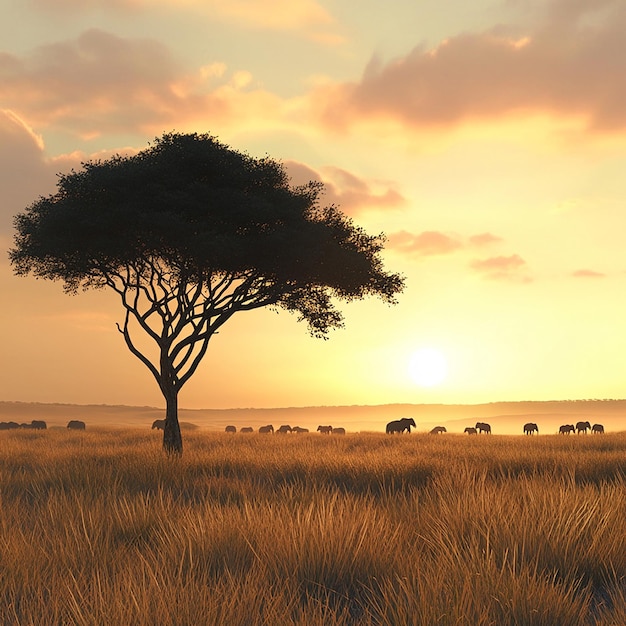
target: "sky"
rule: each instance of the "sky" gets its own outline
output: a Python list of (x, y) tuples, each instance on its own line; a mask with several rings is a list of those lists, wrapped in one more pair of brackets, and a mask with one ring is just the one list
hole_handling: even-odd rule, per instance
[(326, 341), (310, 337), (305, 326), (290, 314), (263, 310), (235, 315), (213, 340), (201, 366), (179, 396), (184, 408), (227, 408), (416, 403), (473, 404), (494, 401), (623, 398), (626, 390), (626, 205), (626, 4), (621, 0), (387, 0), (10, 0), (0, 0), (0, 249), (0, 401), (164, 406), (158, 387), (145, 367), (129, 353), (115, 325), (123, 316), (115, 294), (102, 291), (66, 296), (58, 283), (13, 276), (6, 251), (13, 245), (13, 217), (40, 197), (55, 193), (57, 174), (80, 169), (82, 162), (136, 152), (169, 131), (208, 133), (237, 150), (282, 161), (295, 185), (314, 179), (325, 183), (324, 203), (335, 204), (370, 234), (385, 233), (384, 268), (404, 275), (407, 287), (392, 307), (375, 298), (341, 305), (346, 324)]

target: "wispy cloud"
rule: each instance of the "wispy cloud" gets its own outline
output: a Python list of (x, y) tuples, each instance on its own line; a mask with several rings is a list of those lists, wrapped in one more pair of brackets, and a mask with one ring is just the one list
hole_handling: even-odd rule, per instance
[(580, 269), (572, 272), (572, 276), (576, 278), (591, 279), (603, 278), (606, 277), (606, 274), (594, 270), (588, 269)]
[(89, 138), (105, 133), (136, 132), (151, 133), (174, 127), (182, 131), (193, 125), (204, 128), (209, 118), (212, 125), (226, 124), (235, 120), (244, 128), (247, 120), (258, 119), (261, 111), (274, 111), (276, 116), (280, 115), (282, 105), (280, 99), (260, 89), (247, 72), (227, 72), (223, 64), (216, 62), (191, 71), (184, 67), (164, 44), (151, 39), (129, 39), (94, 29), (81, 34), (76, 40), (42, 46), (24, 57), (0, 53), (0, 101), (27, 119), (38, 128), (53, 128)]
[(336, 127), (347, 127), (362, 120), (379, 120), (392, 119), (406, 126), (426, 127), (455, 125), (471, 119), (493, 120), (513, 115), (545, 115), (581, 119), (590, 131), (626, 130), (626, 109), (623, 105), (626, 95), (626, 39), (623, 35), (626, 24), (626, 4), (617, 0), (600, 2), (560, 2), (545, 16), (542, 24), (531, 31), (502, 27), (479, 33), (464, 33), (450, 38), (431, 49), (419, 45), (405, 56), (385, 62), (377, 57), (372, 58), (360, 81), (320, 87), (321, 115), (325, 122)]
[(443, 233), (435, 231), (425, 231), (418, 234), (414, 234), (406, 231), (401, 231), (389, 235), (389, 247), (408, 254), (423, 256), (429, 256), (449, 254), (463, 247), (463, 245), (458, 239)]
[(317, 171), (306, 165), (298, 162), (288, 161), (285, 165), (291, 178), (292, 184), (297, 185), (305, 184), (309, 181), (324, 182), (325, 190), (322, 200), (324, 204), (334, 204), (340, 207), (342, 211), (349, 215), (355, 215), (367, 209), (397, 209), (406, 203), (405, 198), (394, 188), (392, 184), (384, 181), (372, 181), (363, 179), (344, 169), (332, 166), (322, 167)]
[(436, 256), (454, 253), (463, 249), (478, 247), (483, 248), (501, 242), (501, 238), (487, 232), (465, 238), (456, 234), (450, 234), (437, 231), (425, 231), (418, 233), (413, 233), (406, 231), (400, 231), (391, 234), (388, 239), (388, 247), (405, 254), (417, 256)]
[(473, 260), (470, 264), (471, 269), (483, 277), (492, 280), (501, 280), (517, 282), (530, 282), (532, 279), (527, 270), (527, 264), (519, 255), (515, 254), (510, 256), (498, 256)]

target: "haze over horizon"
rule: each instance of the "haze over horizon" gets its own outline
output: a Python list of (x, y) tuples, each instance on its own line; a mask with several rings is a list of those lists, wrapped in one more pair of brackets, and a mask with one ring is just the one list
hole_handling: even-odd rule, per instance
[[(165, 131), (208, 133), (238, 150), (283, 161), (295, 185), (313, 179), (325, 182), (327, 204), (335, 203), (369, 233), (386, 232), (385, 269), (405, 274), (407, 287), (394, 308), (374, 299), (343, 306), (347, 328), (332, 333), (328, 342), (311, 338), (293, 316), (266, 310), (233, 317), (215, 339), (197, 373), (180, 394), (182, 408), (269, 407), (396, 404), (477, 404), (489, 402), (623, 397), (626, 344), (623, 322), (626, 300), (625, 210), (626, 114), (622, 99), (626, 84), (626, 6), (618, 0), (453, 1), (444, 5), (401, 0), (385, 3), (321, 0), (126, 0), (79, 3), (69, 0), (10, 2), (0, 5), (0, 244), (6, 252), (12, 245), (12, 218), (40, 196), (55, 193), (56, 173), (79, 169), (81, 161), (137, 152)], [(0, 400), (25, 402), (160, 406), (163, 398), (149, 372), (129, 353), (115, 325), (122, 313), (115, 295), (106, 291), (64, 296), (60, 284), (13, 276), (6, 253), (0, 256), (1, 317)]]

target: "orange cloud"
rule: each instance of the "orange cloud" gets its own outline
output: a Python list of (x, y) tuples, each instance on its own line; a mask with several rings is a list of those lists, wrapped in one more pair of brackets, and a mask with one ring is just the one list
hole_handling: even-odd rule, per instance
[(456, 125), (472, 119), (494, 120), (513, 115), (548, 115), (584, 120), (588, 129), (599, 131), (626, 130), (626, 108), (622, 105), (626, 98), (626, 39), (623, 35), (626, 28), (626, 4), (613, 0), (598, 3), (557, 3), (570, 10), (553, 11), (544, 17), (544, 23), (532, 32), (521, 33), (503, 27), (479, 34), (466, 33), (448, 39), (435, 48), (416, 47), (405, 56), (386, 62), (374, 57), (366, 68), (360, 81), (320, 87), (316, 95), (321, 120), (335, 128), (346, 128), (365, 120), (378, 121), (393, 120), (406, 126), (426, 127)]
[(426, 256), (431, 256), (449, 254), (468, 247), (483, 247), (500, 242), (501, 238), (487, 232), (471, 236), (467, 240), (457, 235), (450, 235), (436, 231), (425, 231), (417, 234), (404, 231), (400, 231), (390, 235), (388, 239), (388, 246), (400, 252), (411, 255)]
[(588, 269), (581, 269), (573, 272), (571, 276), (578, 278), (602, 278), (606, 277), (606, 274), (592, 270)]
[(462, 248), (463, 244), (457, 239), (443, 233), (435, 231), (427, 231), (417, 234), (410, 233), (406, 231), (402, 231), (391, 234), (388, 238), (388, 247), (404, 253), (422, 256), (430, 256), (448, 254)]
[(293, 161), (289, 161), (285, 164), (293, 185), (306, 184), (309, 180), (323, 182), (325, 187), (325, 192), (322, 199), (325, 204), (333, 204), (339, 206), (343, 212), (349, 215), (355, 215), (367, 209), (395, 209), (405, 204), (404, 197), (387, 183), (376, 181), (366, 181), (341, 168), (329, 166), (324, 167), (317, 171), (304, 164)]
[(517, 254), (509, 256), (498, 256), (480, 260), (475, 260), (470, 263), (470, 267), (476, 272), (486, 278), (496, 280), (509, 280), (517, 282), (530, 282), (532, 278), (525, 272), (526, 266), (526, 262)]
[(479, 234), (470, 237), (469, 240), (470, 244), (476, 246), (481, 247), (501, 242), (503, 240), (497, 236), (487, 232)]

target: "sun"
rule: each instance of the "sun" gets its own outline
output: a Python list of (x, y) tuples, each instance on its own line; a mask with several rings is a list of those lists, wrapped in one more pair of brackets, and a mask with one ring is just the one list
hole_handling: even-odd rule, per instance
[(414, 382), (423, 387), (430, 387), (435, 386), (441, 383), (446, 379), (448, 371), (447, 360), (442, 352), (434, 348), (421, 348), (413, 353), (410, 358), (408, 366), (409, 375)]

